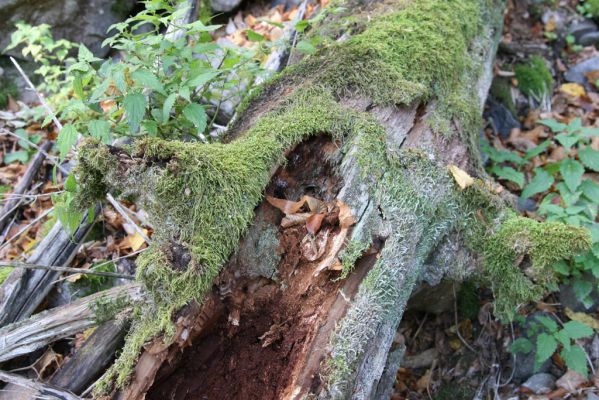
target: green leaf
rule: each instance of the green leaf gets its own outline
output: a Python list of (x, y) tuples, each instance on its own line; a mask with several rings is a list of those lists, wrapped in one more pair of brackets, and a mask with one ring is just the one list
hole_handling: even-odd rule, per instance
[(258, 42), (264, 41), (265, 39), (266, 38), (262, 35), (250, 29), (247, 29), (246, 32), (247, 36), (249, 41)]
[(131, 92), (125, 97), (123, 102), (127, 117), (130, 132), (135, 133), (138, 131), (140, 123), (143, 118), (145, 114), (147, 103), (145, 96), (139, 92)]
[(570, 274), (570, 269), (567, 263), (563, 260), (559, 261), (553, 265), (553, 270), (564, 276), (569, 276)]
[(548, 119), (544, 119), (537, 122), (548, 127), (555, 133), (564, 131), (567, 127), (567, 125), (562, 123), (560, 123), (554, 120)]
[(583, 348), (578, 345), (574, 345), (568, 350), (564, 348), (560, 354), (566, 363), (567, 368), (578, 372), (585, 377), (587, 376), (587, 361), (586, 354)]
[(540, 333), (537, 338), (537, 347), (535, 357), (535, 370), (537, 370), (545, 361), (551, 357), (556, 350), (558, 345), (556, 339), (552, 336), (545, 333)]
[(297, 43), (296, 48), (296, 49), (302, 53), (307, 54), (314, 54), (316, 51), (316, 47), (311, 43), (305, 40), (302, 40)]
[(64, 186), (66, 191), (73, 193), (76, 192), (77, 184), (76, 179), (73, 173), (69, 174), (65, 182)]
[(184, 117), (188, 120), (197, 128), (198, 132), (203, 132), (206, 127), (207, 121), (207, 116), (205, 111), (203, 107), (195, 103), (191, 103), (186, 106), (183, 110)]
[(502, 179), (508, 180), (516, 183), (519, 187), (523, 186), (525, 181), (525, 177), (523, 173), (518, 171), (511, 167), (499, 167), (497, 166), (492, 168), (492, 172), (497, 176)]
[(522, 353), (526, 354), (530, 353), (531, 350), (532, 352), (532, 344), (529, 339), (523, 338), (518, 338), (511, 344), (509, 350), (513, 353)]
[(170, 115), (170, 112), (174, 104), (177, 97), (177, 93), (171, 93), (166, 99), (164, 102), (162, 112), (162, 123), (167, 123), (169, 119)]
[(202, 73), (186, 82), (186, 86), (193, 87), (193, 88), (197, 87), (202, 86), (213, 79), (214, 78), (219, 74), (217, 71), (212, 71), (210, 72)]
[(588, 168), (596, 172), (599, 172), (599, 151), (594, 150), (591, 146), (587, 146), (579, 151), (578, 155), (581, 162)]
[(299, 20), (295, 25), (295, 30), (300, 33), (305, 31), (305, 29), (309, 26), (309, 22), (305, 20)]
[(150, 70), (143, 68), (133, 72), (131, 75), (132, 79), (139, 85), (153, 90), (160, 93), (164, 93), (164, 88), (162, 84), (158, 78)]
[(551, 318), (546, 316), (536, 316), (536, 320), (542, 324), (550, 333), (554, 333), (558, 330), (558, 326), (556, 322)]
[(65, 124), (59, 133), (57, 140), (57, 146), (59, 151), (59, 155), (61, 159), (65, 158), (71, 149), (76, 143), (79, 134), (75, 128), (72, 124)]
[(581, 136), (576, 134), (567, 134), (563, 133), (555, 136), (555, 138), (562, 146), (568, 150), (580, 140)]
[(538, 168), (535, 171), (535, 176), (525, 188), (522, 192), (521, 197), (526, 198), (530, 197), (535, 194), (543, 192), (547, 190), (553, 185), (554, 179), (551, 175), (542, 169)]
[(590, 327), (576, 320), (572, 320), (564, 324), (563, 328), (568, 334), (570, 338), (574, 340), (592, 336), (593, 334), (593, 329)]
[(551, 145), (551, 141), (549, 140), (545, 140), (545, 141), (538, 145), (534, 148), (526, 152), (524, 158), (527, 160), (537, 156), (545, 151)]
[(561, 162), (560, 168), (560, 172), (563, 178), (566, 185), (571, 191), (575, 191), (581, 183), (582, 177), (584, 173), (584, 168), (581, 163), (575, 160), (571, 159), (566, 159)]
[(572, 284), (572, 288), (577, 299), (581, 301), (585, 299), (589, 296), (593, 289), (593, 285), (592, 283), (580, 278), (576, 278)]
[(599, 202), (599, 185), (591, 180), (592, 179), (584, 179), (579, 187), (583, 194), (585, 196), (590, 200), (594, 202)]
[(3, 160), (4, 164), (9, 164), (14, 162), (17, 161), (21, 162), (22, 164), (26, 164), (29, 160), (30, 155), (28, 151), (24, 150), (18, 150), (5, 154)]
[(106, 144), (110, 144), (110, 123), (105, 120), (93, 120), (88, 123), (88, 130), (91, 136), (102, 141), (102, 143)]
[(81, 44), (79, 45), (78, 58), (79, 60), (91, 62), (91, 61), (95, 61), (99, 60), (99, 59), (95, 57), (91, 51), (85, 46), (85, 45)]

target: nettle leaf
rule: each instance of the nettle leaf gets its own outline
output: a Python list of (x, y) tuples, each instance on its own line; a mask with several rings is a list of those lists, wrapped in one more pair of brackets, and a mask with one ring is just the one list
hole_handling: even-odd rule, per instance
[(525, 181), (525, 177), (523, 173), (518, 171), (511, 167), (500, 167), (496, 166), (492, 168), (492, 172), (497, 176), (502, 179), (508, 180), (516, 183), (519, 187), (523, 186)]
[(555, 136), (555, 138), (562, 146), (568, 150), (580, 140), (581, 136), (576, 134), (567, 134), (563, 133)]
[(527, 354), (531, 352), (533, 347), (531, 341), (525, 338), (518, 338), (511, 344), (509, 350), (513, 353), (522, 353)]
[(572, 320), (564, 324), (563, 328), (568, 334), (570, 338), (574, 340), (589, 337), (593, 334), (593, 329), (590, 327), (576, 320)]
[(79, 134), (76, 129), (72, 124), (65, 124), (59, 133), (57, 140), (57, 146), (59, 151), (59, 155), (61, 159), (65, 158), (71, 149), (76, 143)]
[(72, 193), (76, 192), (77, 184), (75, 177), (73, 173), (69, 174), (65, 182), (64, 186), (65, 190)]
[(525, 188), (522, 192), (521, 197), (526, 198), (530, 197), (535, 194), (543, 192), (547, 190), (551, 187), (554, 182), (554, 178), (549, 173), (542, 169), (538, 168), (535, 171), (535, 176)]
[(191, 122), (197, 129), (200, 133), (203, 132), (206, 127), (207, 123), (207, 116), (205, 111), (203, 107), (195, 103), (191, 103), (186, 106), (183, 110), (183, 114), (185, 118)]
[(219, 74), (217, 71), (210, 71), (212, 72), (208, 72), (200, 74), (191, 79), (186, 82), (186, 86), (193, 87), (193, 88), (197, 87), (202, 86), (213, 79), (214, 78)]
[(127, 119), (129, 127), (130, 133), (135, 133), (138, 131), (140, 123), (143, 118), (145, 114), (147, 103), (145, 96), (139, 92), (130, 92), (124, 99), (123, 104), (127, 115)]
[(588, 168), (596, 172), (599, 172), (599, 151), (594, 150), (591, 146), (587, 146), (579, 151), (578, 155), (582, 163)]
[(593, 289), (593, 284), (583, 279), (577, 278), (579, 279), (575, 279), (572, 285), (572, 288), (577, 299), (581, 301), (585, 300), (589, 296)]
[(309, 25), (310, 23), (306, 20), (299, 20), (295, 25), (295, 30), (298, 32), (304, 32)]
[(542, 153), (549, 148), (551, 144), (551, 140), (545, 140), (545, 141), (538, 145), (534, 148), (526, 152), (525, 156), (523, 157), (527, 160), (528, 160), (537, 156)]
[(586, 354), (584, 350), (580, 345), (574, 345), (569, 349), (564, 348), (560, 353), (561, 357), (563, 358), (567, 365), (568, 369), (578, 372), (585, 377), (587, 376), (587, 361)]
[(247, 36), (249, 41), (257, 42), (261, 42), (265, 40), (265, 37), (262, 35), (250, 29), (247, 29), (246, 32)]
[(9, 164), (14, 162), (17, 161), (23, 163), (21, 164), (26, 164), (29, 160), (30, 155), (28, 151), (24, 150), (17, 150), (12, 152), (11, 152), (4, 155), (3, 161), (5, 164)]
[(536, 319), (539, 322), (550, 332), (553, 333), (557, 331), (558, 330), (558, 326), (556, 322), (551, 318), (546, 316), (537, 316)]
[(545, 361), (551, 357), (556, 350), (558, 345), (557, 340), (553, 336), (546, 333), (540, 333), (537, 338), (537, 345), (535, 357), (535, 370), (537, 370)]
[(584, 196), (585, 196), (590, 200), (594, 202), (599, 202), (599, 185), (591, 180), (589, 179), (584, 179), (581, 184), (579, 188), (582, 192)]
[(111, 127), (109, 122), (105, 120), (91, 120), (88, 125), (88, 130), (91, 136), (102, 141), (105, 144), (110, 144), (110, 127)]
[(567, 127), (567, 125), (556, 121), (551, 119), (544, 119), (537, 122), (548, 127), (555, 133), (564, 131)]
[(561, 162), (560, 167), (560, 172), (563, 178), (566, 185), (571, 191), (575, 191), (581, 183), (584, 172), (584, 168), (582, 164), (576, 160), (570, 159), (566, 159)]
[(131, 73), (131, 77), (137, 84), (141, 86), (146, 87), (160, 93), (164, 93), (164, 88), (157, 76), (147, 69), (142, 68)]
[(316, 48), (313, 44), (308, 41), (304, 40), (302, 40), (297, 43), (296, 48), (296, 49), (302, 53), (307, 54), (313, 54), (316, 52)]
[(171, 93), (166, 99), (163, 104), (162, 115), (162, 123), (167, 123), (169, 119), (170, 115), (170, 112), (175, 102), (177, 97), (177, 93)]

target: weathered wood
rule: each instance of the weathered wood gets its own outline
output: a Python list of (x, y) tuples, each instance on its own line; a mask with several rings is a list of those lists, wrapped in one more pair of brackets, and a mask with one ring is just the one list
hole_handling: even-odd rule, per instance
[[(39, 382), (30, 380), (19, 375), (4, 371), (0, 371), (0, 381), (4, 381), (13, 385), (11, 390), (15, 390), (15, 386), (30, 390), (32, 398), (43, 399), (68, 400), (82, 400), (81, 398), (66, 390)], [(22, 397), (18, 395), (12, 398)]]
[(101, 271), (87, 270), (79, 268), (75, 268), (55, 266), (50, 266), (29, 264), (16, 261), (4, 262), (6, 261), (0, 261), (0, 267), (17, 268), (32, 270), (40, 270), (62, 272), (67, 272), (72, 274), (76, 274), (91, 275), (124, 279), (129, 280), (133, 280), (135, 276), (123, 274), (110, 272)]
[[(62, 272), (56, 271), (34, 270), (19, 269), (12, 271), (0, 288), (0, 327), (20, 320), (29, 317), (41, 303), (53, 287), (53, 283)], [(87, 215), (82, 218), (83, 222), (72, 235), (66, 232), (58, 221), (26, 261), (27, 264), (52, 266), (65, 266), (73, 259), (80, 245), (94, 223), (87, 223)], [(97, 207), (95, 213), (101, 209)]]
[(127, 328), (128, 324), (123, 322), (108, 321), (97, 328), (94, 332), (76, 352), (72, 358), (65, 362), (50, 380), (50, 384), (64, 389), (77, 394), (81, 394), (105, 369), (114, 357), (115, 353), (122, 344)]
[(93, 305), (100, 299), (107, 299), (116, 300), (123, 297), (139, 301), (141, 294), (140, 286), (135, 284), (120, 286), (79, 299), (72, 303), (39, 313), (29, 318), (6, 326), (0, 329), (0, 362), (6, 361), (21, 355), (27, 354), (59, 339), (73, 335), (95, 325)]
[(52, 142), (48, 141), (43, 143), (39, 148), (43, 151), (38, 151), (29, 164), (23, 176), (22, 176), (12, 192), (11, 195), (0, 211), (0, 233), (9, 221), (13, 213), (16, 212), (25, 199), (22, 195), (24, 195), (34, 178), (38, 173), (46, 157), (46, 154), (52, 146)]

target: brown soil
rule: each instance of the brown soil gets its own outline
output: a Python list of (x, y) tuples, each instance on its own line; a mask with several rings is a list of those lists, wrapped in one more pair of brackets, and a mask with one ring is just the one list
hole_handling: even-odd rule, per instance
[[(304, 224), (283, 229), (279, 228), (279, 252), (281, 256), (276, 279), (244, 277), (240, 272), (249, 269), (238, 257), (234, 256), (219, 278), (218, 283), (224, 310), (213, 325), (203, 331), (177, 362), (178, 366), (164, 365), (147, 397), (151, 400), (248, 399), (275, 399), (289, 397), (292, 392), (305, 391), (317, 381), (318, 369), (325, 354), (325, 346), (337, 319), (344, 314), (347, 303), (343, 296), (351, 298), (357, 289), (360, 279), (375, 260), (365, 263), (346, 281), (336, 281), (339, 272), (326, 271), (315, 277), (314, 272), (319, 260), (311, 262), (304, 257), (300, 245), (308, 233)], [(334, 175), (332, 166), (326, 161), (337, 148), (328, 138), (318, 138), (302, 144), (289, 155), (287, 166), (278, 170), (267, 191), (269, 195), (295, 200), (306, 194), (328, 201), (335, 199), (340, 186), (340, 179)], [(271, 223), (278, 227), (283, 214), (265, 202), (256, 211), (256, 225)], [(338, 209), (333, 209), (323, 221), (320, 232), (329, 231), (329, 243), (338, 231)]]

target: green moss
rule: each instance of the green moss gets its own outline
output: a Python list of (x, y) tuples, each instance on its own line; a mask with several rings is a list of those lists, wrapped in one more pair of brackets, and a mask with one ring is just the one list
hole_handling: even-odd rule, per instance
[(97, 300), (92, 306), (94, 314), (94, 319), (97, 325), (99, 325), (105, 322), (112, 320), (121, 312), (126, 308), (132, 304), (130, 299), (125, 296), (121, 296), (115, 299), (107, 298), (103, 297)]
[(544, 59), (539, 56), (532, 56), (528, 64), (521, 64), (516, 66), (515, 69), (516, 77), (518, 81), (518, 86), (523, 94), (536, 100), (540, 101), (547, 96), (549, 96), (553, 89), (554, 81), (551, 72), (546, 65)]
[(517, 115), (517, 112), (511, 91), (511, 84), (506, 79), (497, 77), (493, 81), (490, 89), (490, 93), (495, 99), (506, 107), (514, 116)]
[[(484, 262), (484, 274), (495, 294), (495, 312), (502, 320), (509, 320), (513, 317), (516, 306), (538, 300), (544, 293), (548, 284), (554, 283), (554, 272), (551, 265), (561, 260), (571, 258), (590, 248), (591, 240), (589, 232), (584, 229), (553, 222), (540, 223), (531, 219), (520, 217), (511, 216), (501, 223), (499, 231), (489, 238), (484, 240), (483, 250)], [(521, 267), (525, 265), (526, 269), (522, 271)]]
[(461, 287), (457, 297), (458, 304), (458, 308), (460, 316), (466, 318), (473, 320), (478, 316), (480, 301), (477, 293), (477, 289), (473, 282), (464, 282)]
[(351, 240), (343, 250), (339, 256), (343, 269), (340, 276), (340, 279), (346, 279), (352, 271), (354, 267), (356, 262), (362, 255), (370, 246), (370, 243), (366, 243), (356, 240)]
[(584, 9), (591, 17), (595, 18), (599, 17), (599, 0), (585, 0), (584, 3)]
[(0, 109), (5, 108), (8, 103), (9, 97), (15, 98), (18, 97), (18, 89), (15, 83), (10, 79), (4, 77), (0, 79)]

